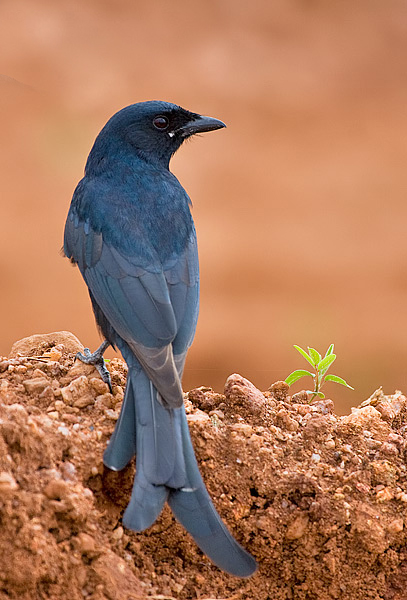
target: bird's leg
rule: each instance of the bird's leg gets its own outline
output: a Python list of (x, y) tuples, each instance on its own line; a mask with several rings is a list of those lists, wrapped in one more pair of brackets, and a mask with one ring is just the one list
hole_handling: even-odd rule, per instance
[(107, 384), (111, 393), (113, 393), (110, 374), (105, 364), (103, 356), (104, 353), (110, 344), (106, 339), (95, 352), (91, 353), (89, 348), (84, 348), (83, 353), (79, 352), (77, 353), (75, 358), (81, 360), (83, 363), (93, 365), (98, 371), (101, 376), (102, 380)]

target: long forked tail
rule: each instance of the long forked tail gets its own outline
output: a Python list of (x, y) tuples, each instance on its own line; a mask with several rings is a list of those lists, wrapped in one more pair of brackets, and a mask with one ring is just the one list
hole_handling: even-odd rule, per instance
[(192, 536), (199, 547), (219, 568), (233, 575), (247, 577), (253, 574), (257, 567), (256, 561), (238, 543), (230, 533), (217, 512), (203, 482), (194, 453), (184, 407), (177, 409), (167, 409), (157, 400), (157, 392), (143, 371), (130, 369), (122, 411), (115, 430), (104, 456), (105, 465), (116, 470), (123, 468), (136, 452), (136, 473), (130, 502), (123, 516), (123, 523), (127, 528), (137, 531), (142, 531), (152, 525), (159, 515), (166, 500), (177, 519)]
[(220, 517), (214, 506), (201, 476), (190, 439), (189, 431), (185, 413), (182, 425), (184, 446), (184, 454), (187, 477), (187, 485), (180, 489), (172, 489), (169, 494), (168, 503), (177, 519), (191, 535), (202, 551), (221, 569), (233, 575), (241, 577), (247, 577), (253, 574), (257, 568), (257, 564), (253, 557), (235, 540)]

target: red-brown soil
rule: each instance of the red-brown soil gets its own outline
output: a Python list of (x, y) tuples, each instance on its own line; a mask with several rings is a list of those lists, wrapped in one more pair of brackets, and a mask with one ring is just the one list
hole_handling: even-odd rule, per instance
[(73, 335), (63, 332), (24, 339), (13, 346), (11, 356), (0, 361), (0, 599), (116, 600), (157, 599), (296, 599), (399, 600), (406, 598), (407, 570), (406, 532), (407, 504), (406, 455), (407, 399), (399, 392), (387, 397), (379, 390), (349, 414), (338, 418), (329, 399), (308, 404), (305, 392), (289, 396), (287, 385), (278, 381), (264, 394), (239, 375), (229, 376), (223, 395), (201, 387), (184, 395), (189, 422), (200, 468), (217, 508), (238, 539), (258, 559), (259, 573), (246, 581), (220, 573), (200, 551), (166, 507), (156, 524), (142, 535), (123, 529), (120, 517), (130, 496), (134, 466), (117, 475), (103, 469), (102, 455), (117, 418), (125, 384), (126, 366), (119, 358), (108, 363), (113, 383), (113, 396), (94, 369), (73, 359), (81, 345)]

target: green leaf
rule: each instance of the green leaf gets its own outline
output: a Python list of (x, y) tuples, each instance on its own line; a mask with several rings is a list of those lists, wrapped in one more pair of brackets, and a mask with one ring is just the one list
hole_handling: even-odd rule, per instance
[(325, 377), (325, 381), (330, 381), (335, 382), (339, 384), (343, 385), (349, 388), (350, 389), (354, 390), (354, 388), (348, 384), (347, 383), (345, 380), (338, 376), (334, 375), (328, 375)]
[(334, 344), (331, 344), (328, 349), (325, 355), (325, 357), (329, 355), (333, 354), (334, 346)]
[(318, 351), (317, 352), (314, 348), (308, 347), (309, 354), (312, 358), (314, 362), (315, 366), (316, 365), (320, 362), (322, 357), (321, 356)]
[(317, 366), (319, 372), (323, 375), (326, 373), (330, 366), (335, 360), (336, 359), (336, 355), (334, 354), (330, 354), (322, 359)]
[(308, 371), (306, 370), (297, 370), (293, 372), (286, 378), (285, 382), (290, 386), (295, 382), (301, 378), (307, 376), (315, 377), (314, 376), (314, 375)]
[(307, 354), (307, 352), (300, 347), (296, 345), (294, 345), (294, 347), (314, 368), (316, 365), (316, 363), (314, 363), (312, 358)]

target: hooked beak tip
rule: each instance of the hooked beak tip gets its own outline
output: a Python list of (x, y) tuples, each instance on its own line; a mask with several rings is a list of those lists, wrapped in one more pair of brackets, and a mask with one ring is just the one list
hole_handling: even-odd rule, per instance
[(199, 116), (189, 122), (181, 128), (181, 132), (184, 138), (198, 133), (202, 133), (212, 131), (226, 127), (225, 123), (217, 119), (211, 117), (203, 116)]

